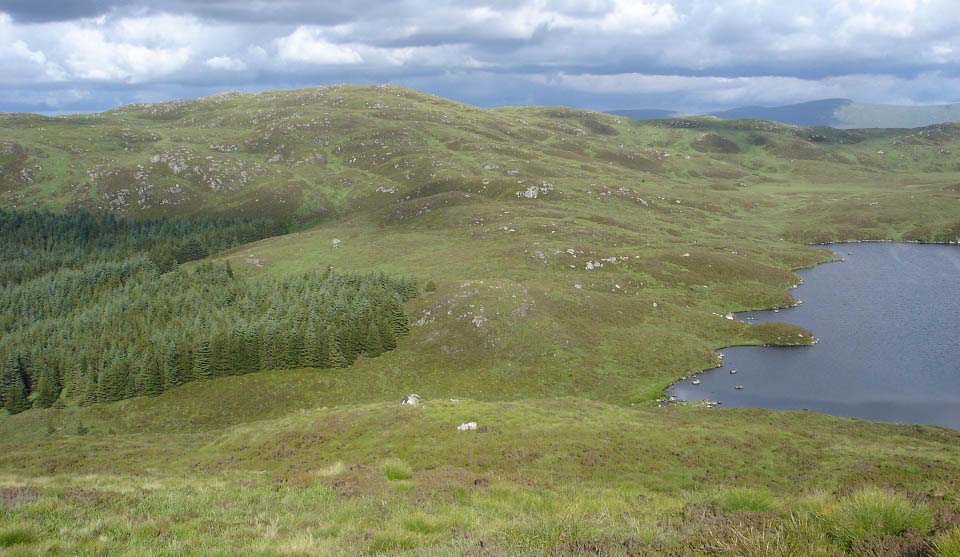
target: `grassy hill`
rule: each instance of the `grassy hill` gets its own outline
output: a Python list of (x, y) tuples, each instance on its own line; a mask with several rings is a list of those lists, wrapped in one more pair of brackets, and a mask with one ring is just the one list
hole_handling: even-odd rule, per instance
[[(936, 555), (960, 522), (960, 433), (931, 427), (893, 426), (801, 413), (657, 406), (664, 388), (679, 377), (717, 365), (716, 349), (733, 344), (806, 343), (818, 332), (729, 322), (725, 312), (788, 305), (796, 270), (831, 257), (807, 243), (845, 239), (958, 240), (960, 227), (960, 125), (908, 130), (842, 130), (798, 127), (754, 120), (671, 119), (640, 122), (604, 114), (552, 107), (480, 109), (398, 88), (340, 86), (125, 107), (98, 115), (51, 118), (7, 114), (0, 125), (0, 196), (6, 206), (109, 210), (131, 218), (189, 214), (264, 215), (292, 221), (299, 230), (218, 254), (240, 275), (284, 276), (309, 270), (380, 271), (436, 284), (406, 306), (414, 327), (395, 350), (344, 369), (270, 371), (188, 384), (160, 395), (91, 406), (64, 405), (0, 418), (0, 548), (25, 554), (377, 554)], [(425, 398), (419, 407), (400, 407), (399, 397), (416, 392)], [(468, 420), (479, 423), (476, 432), (455, 429)]]

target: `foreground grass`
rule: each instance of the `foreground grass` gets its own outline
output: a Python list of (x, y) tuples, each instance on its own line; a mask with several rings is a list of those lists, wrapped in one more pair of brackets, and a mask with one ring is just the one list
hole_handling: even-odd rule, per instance
[[(712, 414), (693, 408), (642, 409), (576, 399), (550, 399), (537, 401), (492, 402), (428, 400), (416, 408), (391, 403), (318, 409), (238, 426), (200, 438), (184, 434), (69, 434), (12, 448), (0, 456), (0, 537), (12, 554), (319, 555), (407, 553), (421, 555), (501, 554), (706, 555), (874, 555), (878, 548), (948, 546), (951, 528), (958, 526), (960, 434), (930, 427), (889, 426), (809, 414), (742, 410)], [(481, 429), (462, 433), (455, 427), (466, 420), (477, 421)]]

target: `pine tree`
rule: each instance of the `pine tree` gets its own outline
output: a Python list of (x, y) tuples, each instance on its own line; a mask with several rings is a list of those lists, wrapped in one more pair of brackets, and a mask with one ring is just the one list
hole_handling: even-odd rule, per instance
[(400, 337), (410, 333), (410, 325), (409, 318), (403, 310), (402, 304), (398, 301), (389, 305), (388, 315), (395, 337)]
[(161, 394), (163, 390), (163, 385), (160, 366), (154, 362), (147, 362), (141, 371), (140, 376), (140, 394), (148, 396), (155, 396)]
[(275, 323), (268, 322), (261, 337), (260, 348), (260, 355), (261, 369), (277, 369), (281, 367), (281, 360), (279, 353), (279, 338)]
[(300, 361), (300, 365), (306, 367), (322, 367), (322, 358), (323, 349), (319, 338), (315, 331), (312, 327), (307, 330), (305, 335), (303, 344), (301, 346)]
[(369, 357), (376, 357), (383, 353), (383, 344), (379, 329), (376, 323), (372, 321), (367, 323), (366, 332), (362, 345), (362, 353)]
[(337, 343), (331, 339), (329, 350), (328, 349), (329, 357), (330, 367), (343, 368), (349, 366), (351, 362), (344, 356)]
[(100, 390), (98, 382), (99, 374), (97, 371), (91, 369), (86, 373), (82, 395), (82, 403), (88, 405), (100, 402), (99, 393), (100, 395)]
[(179, 263), (201, 259), (208, 256), (209, 252), (206, 246), (197, 238), (191, 238), (181, 245), (176, 254), (176, 258)]
[(210, 342), (210, 364), (212, 376), (225, 376), (236, 372), (232, 362), (233, 352), (229, 344), (229, 340), (225, 335), (219, 334), (215, 334)]
[(26, 384), (18, 374), (14, 379), (13, 383), (7, 388), (5, 396), (5, 408), (11, 414), (16, 414), (24, 411), (30, 408), (30, 403), (28, 396)]
[(22, 369), (20, 363), (19, 358), (11, 354), (9, 355), (0, 372), (0, 406), (5, 406), (7, 393), (10, 388), (15, 382), (17, 378), (22, 376)]
[(41, 372), (39, 380), (37, 384), (37, 391), (36, 404), (43, 408), (49, 408), (56, 402), (60, 394), (60, 384), (59, 375), (54, 368), (48, 366)]
[(97, 384), (97, 400), (100, 402), (107, 402), (119, 400), (125, 398), (129, 395), (129, 391), (127, 383), (129, 378), (129, 371), (121, 361), (115, 360), (104, 364), (98, 375)]
[(182, 385), (185, 379), (183, 375), (182, 362), (181, 356), (177, 349), (176, 343), (170, 342), (167, 347), (164, 357), (163, 364), (163, 370), (164, 382), (167, 389), (173, 388)]
[(193, 377), (197, 380), (206, 380), (212, 378), (211, 359), (211, 344), (209, 340), (202, 340), (194, 354), (193, 361)]
[(241, 372), (246, 373), (257, 371), (261, 369), (260, 354), (260, 341), (259, 336), (256, 331), (252, 327), (246, 326), (237, 331), (238, 339), (238, 365)]
[(286, 336), (283, 363), (283, 369), (291, 369), (301, 367), (300, 357), (303, 351), (304, 339), (297, 329), (297, 325), (293, 324), (290, 328)]
[(383, 351), (389, 351), (394, 350), (397, 346), (397, 341), (393, 326), (389, 323), (385, 317), (382, 317), (376, 320), (376, 325), (380, 333), (382, 341), (382, 347)]

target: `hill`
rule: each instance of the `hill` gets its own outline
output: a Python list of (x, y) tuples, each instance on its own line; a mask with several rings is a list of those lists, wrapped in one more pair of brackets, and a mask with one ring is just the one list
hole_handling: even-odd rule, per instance
[[(848, 99), (825, 99), (796, 104), (772, 107), (760, 106), (749, 106), (708, 113), (707, 115), (723, 119), (757, 119), (802, 126), (826, 126), (843, 129), (888, 128), (916, 128), (960, 121), (960, 104), (917, 106), (906, 106), (858, 103)], [(677, 116), (673, 111), (632, 110), (618, 110), (610, 113), (642, 120), (647, 120)]]
[(841, 120), (837, 115), (847, 107), (854, 104), (850, 99), (826, 99), (797, 104), (774, 107), (753, 106), (736, 108), (724, 111), (710, 113), (709, 115), (724, 119), (759, 119), (804, 126), (859, 127), (919, 127), (924, 124), (913, 126), (851, 126), (845, 120)]
[(618, 110), (610, 111), (611, 114), (628, 117), (637, 120), (648, 120), (663, 119), (678, 116), (677, 112), (669, 110), (655, 109), (629, 109), (625, 110)]
[[(808, 242), (847, 239), (960, 240), (960, 126), (942, 125), (910, 130), (848, 130), (709, 118), (671, 118), (647, 122), (554, 106), (483, 110), (401, 88), (341, 86), (126, 107), (96, 116), (55, 118), (8, 114), (3, 120), (1, 195), (6, 208), (101, 209), (129, 218), (200, 216), (271, 217), (288, 222), (294, 231), (228, 249), (202, 261), (177, 261), (181, 272), (228, 264), (238, 278), (272, 284), (319, 272), (416, 277), (421, 295), (404, 302), (411, 330), (382, 355), (358, 355), (351, 367), (278, 369), (194, 381), (150, 395), (94, 405), (62, 396), (54, 405), (0, 418), (0, 543), (25, 553), (553, 555), (823, 555), (932, 554), (934, 539), (947, 540), (958, 524), (960, 433), (933, 427), (878, 424), (814, 414), (660, 405), (663, 389), (679, 377), (718, 365), (716, 349), (734, 344), (809, 343), (816, 331), (749, 325), (722, 318), (725, 312), (788, 305), (796, 269), (831, 258)], [(854, 528), (871, 511), (893, 517), (877, 529)], [(399, 399), (412, 392), (423, 396), (422, 404), (400, 406)]]

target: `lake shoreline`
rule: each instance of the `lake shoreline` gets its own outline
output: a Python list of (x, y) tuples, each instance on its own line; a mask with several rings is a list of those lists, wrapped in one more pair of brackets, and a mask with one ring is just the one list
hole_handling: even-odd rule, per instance
[[(782, 390), (797, 381), (788, 380), (780, 386), (776, 385), (777, 376), (773, 375), (760, 384), (761, 390), (744, 393), (740, 390), (744, 388), (738, 384), (736, 396), (730, 395), (733, 400), (731, 407), (756, 408), (765, 410), (780, 411), (811, 411), (838, 416), (845, 416), (858, 417), (855, 410), (842, 410), (841, 413), (836, 413), (827, 408), (846, 406), (852, 409), (860, 407), (877, 406), (880, 400), (874, 391), (873, 398), (862, 398), (870, 391), (872, 387), (852, 387), (849, 392), (855, 396), (848, 399), (836, 399), (831, 396), (826, 399), (810, 398), (800, 393), (817, 391), (818, 386), (808, 391), (802, 385), (795, 396), (785, 398), (771, 394)], [(746, 348), (783, 347), (808, 347), (819, 343), (819, 339), (813, 336), (813, 342), (801, 344), (767, 342), (763, 343), (743, 342), (736, 342), (716, 348), (717, 364), (679, 377), (664, 388), (661, 396), (657, 400), (657, 405), (661, 407), (677, 404), (695, 404), (710, 407), (717, 407), (725, 405), (723, 400), (713, 400), (718, 393), (715, 389), (720, 388), (724, 385), (729, 389), (732, 385), (732, 378), (728, 379), (725, 375), (721, 378), (711, 373), (729, 365), (728, 353), (730, 349)], [(945, 420), (950, 424), (956, 421), (955, 414), (952, 404), (952, 397), (943, 398), (939, 396), (939, 390), (932, 395), (916, 395), (916, 401), (911, 403), (902, 397), (911, 395), (909, 387), (904, 392), (894, 395), (890, 400), (891, 406), (898, 406), (902, 408), (890, 410), (890, 414), (894, 418), (876, 417), (878, 411), (872, 410), (871, 417), (859, 417), (863, 419), (889, 423), (889, 419), (898, 419), (898, 412), (908, 414), (911, 404), (916, 407), (928, 407), (921, 419), (926, 420)], [(792, 304), (785, 306), (777, 306), (746, 310), (728, 313), (725, 317), (730, 318), (735, 315), (738, 321), (749, 324), (751, 327), (767, 323), (786, 323), (807, 330), (811, 329), (811, 313), (806, 311), (799, 314), (799, 323), (796, 319), (796, 314), (794, 320), (780, 320), (770, 314), (800, 306), (804, 301), (797, 300)], [(793, 268), (794, 272), (819, 268), (825, 263), (846, 261), (841, 253), (843, 245), (870, 244), (893, 244), (939, 246), (959, 246), (960, 242), (931, 242), (888, 240), (852, 240), (809, 244), (810, 247), (822, 248), (832, 256), (812, 265)], [(922, 263), (923, 259), (917, 257), (915, 253), (883, 250), (879, 252), (875, 250), (869, 250), (865, 252), (869, 257), (865, 260), (867, 265), (872, 265), (883, 270), (883, 266), (876, 263), (887, 257), (883, 254), (894, 254), (894, 264), (903, 266), (897, 253), (901, 253), (905, 262)], [(946, 258), (936, 255), (938, 264), (931, 268), (936, 272), (930, 277), (935, 277), (942, 288), (945, 275), (942, 265), (947, 265), (947, 272), (953, 272), (948, 263), (956, 260), (952, 257)], [(768, 365), (778, 365), (770, 362), (778, 361), (780, 356), (767, 355), (758, 357), (746, 357), (742, 351), (738, 356), (737, 364), (730, 367), (747, 367), (739, 359), (741, 357), (754, 362), (766, 361)], [(692, 381), (699, 387), (703, 377), (705, 393), (703, 397), (691, 396), (690, 387), (679, 389), (685, 382)], [(742, 315), (756, 312), (764, 315), (759, 323), (751, 323), (753, 318), (741, 319)], [(883, 366), (878, 366), (872, 369), (880, 370), (881, 375), (886, 374), (902, 374), (901, 368), (892, 368), (887, 372)], [(797, 404), (805, 404), (809, 402), (817, 408), (778, 406), (782, 404), (790, 404), (790, 400)], [(957, 427), (927, 421), (921, 422), (910, 422), (905, 423), (922, 423), (936, 425), (950, 429), (957, 429)], [(822, 278), (836, 280), (838, 276), (842, 277), (844, 273), (839, 273), (835, 271)], [(802, 276), (798, 283), (789, 288), (788, 292), (805, 284)], [(787, 364), (787, 368), (775, 367), (781, 374), (793, 366)], [(803, 361), (816, 361), (818, 357), (804, 356)], [(940, 368), (948, 370), (953, 369), (949, 363), (943, 366), (941, 361)], [(816, 330), (821, 334), (829, 334), (829, 326), (823, 330)], [(936, 410), (940, 406), (944, 412), (943, 416), (938, 416)], [(833, 282), (826, 282), (826, 288), (834, 289)], [(756, 373), (755, 369), (748, 368), (748, 376)], [(832, 345), (830, 349), (834, 355), (837, 349), (836, 345)], [(816, 380), (818, 374), (814, 372), (810, 378)], [(821, 296), (816, 298), (821, 303), (825, 303)], [(908, 280), (913, 276), (908, 274), (903, 277)], [(890, 277), (884, 278), (880, 275), (882, 279), (890, 282)], [(922, 277), (926, 270), (918, 271)], [(952, 357), (952, 353), (948, 347), (948, 356)], [(819, 292), (815, 289), (806, 295)], [(814, 369), (830, 369), (822, 366)], [(826, 381), (823, 385), (829, 385), (832, 381)], [(950, 283), (948, 292), (954, 287)], [(818, 288), (823, 289), (825, 285), (821, 284)], [(817, 309), (818, 313), (822, 313), (823, 309)], [(861, 398), (857, 397), (855, 393), (860, 393)], [(937, 360), (931, 360), (934, 366)], [(822, 359), (824, 353), (819, 353)], [(843, 318), (835, 318), (839, 321)], [(864, 288), (869, 286), (865, 283)], [(830, 318), (829, 312), (826, 317)], [(921, 368), (911, 368), (920, 370)], [(842, 287), (838, 290), (843, 291)]]

